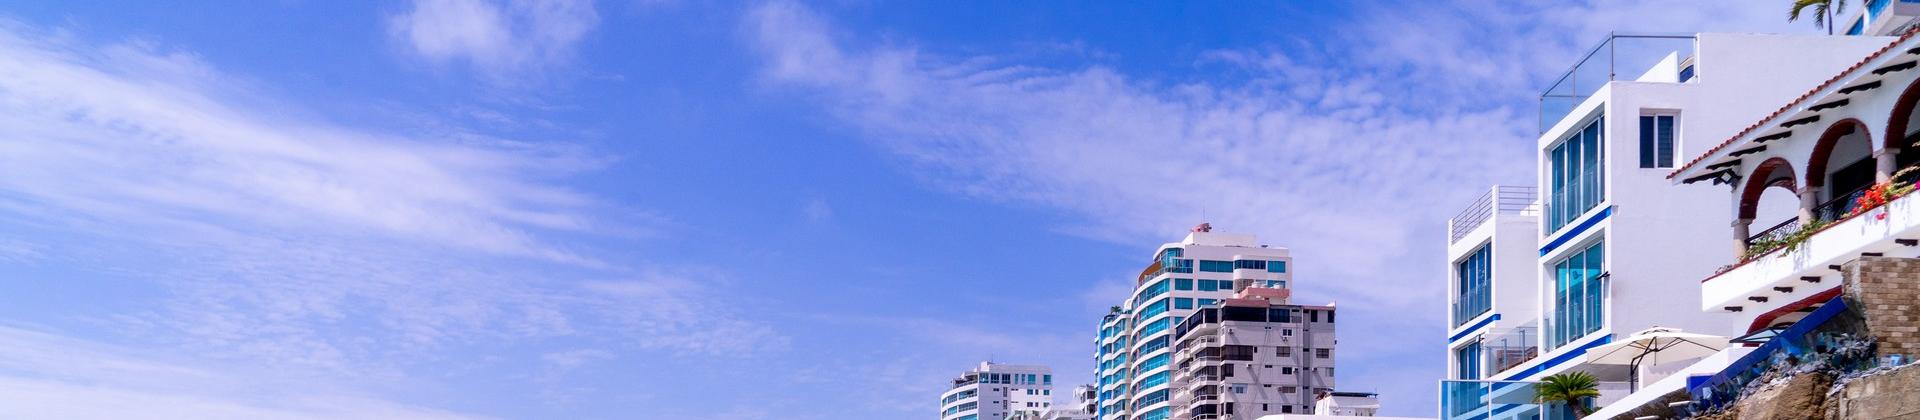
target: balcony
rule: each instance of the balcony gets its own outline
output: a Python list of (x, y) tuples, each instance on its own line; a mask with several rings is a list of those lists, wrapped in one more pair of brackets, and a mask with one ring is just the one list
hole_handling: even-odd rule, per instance
[(1538, 214), (1537, 188), (1529, 186), (1495, 186), (1455, 216), (1449, 220), (1449, 243), (1458, 242), (1468, 234), (1497, 214)]
[(1696, 50), (1695, 36), (1683, 34), (1627, 34), (1613, 33), (1589, 51), (1540, 95), (1539, 130), (1544, 134), (1605, 85), (1624, 76), (1629, 80), (1645, 82), (1686, 83), (1698, 78), (1693, 61)]
[(1920, 203), (1911, 194), (1893, 199), (1886, 205), (1839, 217), (1831, 224), (1821, 228), (1796, 246), (1783, 246), (1760, 254), (1702, 281), (1702, 309), (1712, 311), (1747, 311), (1761, 313), (1813, 298), (1840, 285), (1839, 266), (1864, 256), (1917, 257), (1920, 253)]
[(1453, 327), (1459, 327), (1485, 313), (1489, 312), (1491, 308), (1491, 287), (1482, 286), (1463, 291), (1461, 295), (1455, 297), (1455, 301), (1451, 305), (1453, 313)]
[(1498, 374), (1537, 358), (1540, 353), (1538, 320), (1521, 326), (1497, 329), (1483, 337), (1481, 341), (1482, 354), (1485, 359), (1484, 364), (1488, 369), (1487, 374)]
[[(1576, 420), (1571, 410), (1562, 404), (1539, 404), (1534, 401), (1536, 382), (1528, 381), (1476, 381), (1442, 380), (1442, 419), (1455, 420), (1473, 420), (1495, 418), (1535, 418), (1543, 420)], [(1601, 407), (1625, 397), (1630, 394), (1627, 382), (1601, 381), (1598, 386), (1601, 396), (1594, 401), (1595, 407)]]

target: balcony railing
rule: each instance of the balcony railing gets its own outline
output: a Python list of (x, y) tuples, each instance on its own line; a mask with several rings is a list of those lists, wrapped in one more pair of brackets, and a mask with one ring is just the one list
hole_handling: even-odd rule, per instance
[[(1573, 109), (1609, 82), (1625, 77), (1629, 80), (1684, 83), (1698, 77), (1692, 61), (1696, 51), (1695, 36), (1683, 34), (1627, 34), (1613, 33), (1589, 51), (1540, 95), (1540, 132), (1545, 132), (1571, 113)], [(1670, 58), (1675, 60), (1672, 69), (1654, 69)]]
[(1486, 312), (1491, 310), (1491, 287), (1477, 287), (1465, 291), (1452, 303), (1453, 317), (1453, 326), (1458, 327)]
[(1843, 194), (1837, 195), (1832, 199), (1819, 205), (1814, 208), (1814, 215), (1822, 221), (1837, 221), (1849, 215), (1854, 209), (1858, 201), (1870, 186), (1863, 186), (1859, 188)]
[(1513, 214), (1538, 213), (1537, 188), (1529, 186), (1495, 186), (1475, 201), (1449, 221), (1449, 243), (1457, 242), (1470, 232), (1491, 218), (1494, 214)]
[(1800, 222), (1799, 217), (1795, 216), (1781, 222), (1758, 233), (1752, 235), (1747, 238), (1747, 244), (1777, 243), (1784, 240), (1790, 235), (1800, 230)]
[(1483, 338), (1481, 342), (1483, 355), (1486, 359), (1485, 364), (1489, 369), (1487, 375), (1504, 372), (1538, 357), (1540, 351), (1537, 321), (1520, 326), (1496, 330)]

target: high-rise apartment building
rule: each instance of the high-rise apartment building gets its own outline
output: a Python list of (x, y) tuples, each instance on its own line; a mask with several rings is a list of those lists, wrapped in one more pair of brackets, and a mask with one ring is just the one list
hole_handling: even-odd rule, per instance
[(1172, 419), (1251, 419), (1270, 414), (1314, 413), (1316, 397), (1334, 392), (1335, 342), (1335, 309), (1330, 306), (1305, 306), (1288, 304), (1289, 290), (1253, 285), (1242, 288), (1231, 297), (1197, 311), (1174, 328)]
[(1286, 248), (1260, 246), (1252, 235), (1213, 232), (1209, 225), (1203, 224), (1193, 229), (1183, 240), (1158, 247), (1138, 277), (1132, 294), (1103, 317), (1096, 341), (1095, 419), (1164, 420), (1186, 407), (1177, 407), (1171, 399), (1173, 388), (1175, 327), (1203, 308), (1214, 307), (1234, 296), (1236, 290), (1255, 287), (1285, 291), (1291, 286), (1291, 259)]
[(1001, 420), (1013, 416), (1029, 416), (1035, 418), (1052, 408), (1052, 371), (1046, 366), (1014, 365), (983, 362), (978, 367), (952, 379), (950, 388), (942, 394), (940, 405), (942, 420)]

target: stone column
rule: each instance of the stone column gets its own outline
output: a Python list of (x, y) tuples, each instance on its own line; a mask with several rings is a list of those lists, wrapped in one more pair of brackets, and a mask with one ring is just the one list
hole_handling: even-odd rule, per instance
[(1733, 241), (1735, 248), (1735, 256), (1743, 258), (1746, 256), (1746, 252), (1750, 244), (1748, 241), (1750, 234), (1750, 226), (1753, 221), (1751, 218), (1736, 219), (1732, 224), (1733, 232)]
[(1863, 316), (1870, 336), (1878, 343), (1878, 354), (1881, 358), (1894, 353), (1912, 357), (1920, 354), (1920, 280), (1920, 259), (1887, 257), (1862, 257), (1843, 266), (1842, 273), (1845, 280), (1843, 294), (1851, 309)]
[(1894, 173), (1899, 170), (1897, 159), (1900, 149), (1898, 146), (1885, 148), (1875, 151), (1873, 155), (1876, 160), (1876, 181), (1880, 183), (1885, 183), (1890, 181)]
[(1824, 187), (1808, 186), (1800, 190), (1798, 195), (1801, 203), (1799, 214), (1800, 223), (1804, 226), (1811, 224), (1815, 218), (1814, 210), (1819, 204), (1819, 200), (1820, 194)]

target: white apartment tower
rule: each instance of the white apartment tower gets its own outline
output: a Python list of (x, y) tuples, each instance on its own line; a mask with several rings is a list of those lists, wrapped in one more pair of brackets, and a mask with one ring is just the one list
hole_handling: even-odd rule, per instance
[(1095, 418), (1105, 420), (1163, 420), (1184, 409), (1171, 400), (1173, 389), (1175, 327), (1202, 308), (1218, 306), (1220, 302), (1233, 297), (1236, 290), (1252, 287), (1286, 290), (1291, 286), (1290, 259), (1287, 248), (1260, 246), (1252, 235), (1213, 232), (1209, 225), (1203, 224), (1193, 229), (1181, 242), (1163, 244), (1155, 250), (1148, 265), (1137, 278), (1134, 292), (1103, 318), (1096, 342)]
[[(1533, 405), (1524, 397), (1538, 378), (1575, 369), (1595, 374), (1602, 382), (1602, 405), (1626, 394), (1627, 367), (1585, 363), (1585, 351), (1650, 327), (1665, 327), (1712, 335), (1738, 335), (1746, 329), (1728, 312), (1701, 312), (1701, 280), (1733, 257), (1727, 238), (1726, 194), (1707, 185), (1673, 186), (1667, 177), (1689, 157), (1701, 154), (1764, 115), (1887, 44), (1891, 38), (1712, 33), (1670, 35), (1611, 35), (1542, 94), (1541, 132), (1536, 144), (1538, 180), (1532, 190), (1499, 188), (1451, 223), (1447, 276), (1452, 312), (1448, 314), (1448, 380), (1443, 382), (1441, 416), (1454, 419), (1567, 418), (1567, 407)], [(1537, 191), (1537, 204), (1518, 202)]]
[(1052, 379), (1051, 370), (1044, 366), (1014, 365), (983, 362), (977, 367), (953, 379), (950, 388), (941, 395), (941, 420), (1000, 420), (1016, 416), (1027, 416), (1035, 419), (1042, 413), (1052, 408)]
[(1335, 309), (1331, 306), (1305, 306), (1288, 304), (1289, 290), (1252, 285), (1238, 290), (1233, 297), (1194, 312), (1176, 327), (1171, 418), (1183, 420), (1220, 419), (1252, 419), (1273, 414), (1314, 414), (1316, 396), (1334, 393)]

